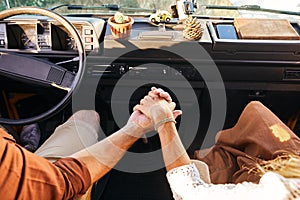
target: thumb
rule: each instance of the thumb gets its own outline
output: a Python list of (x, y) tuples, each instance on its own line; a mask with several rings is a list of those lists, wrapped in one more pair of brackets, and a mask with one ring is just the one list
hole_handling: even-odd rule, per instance
[(138, 104), (134, 106), (133, 111), (139, 111), (140, 109), (140, 105)]
[(182, 115), (182, 111), (180, 110), (175, 110), (174, 109), (173, 114), (175, 120), (178, 116)]
[(169, 102), (170, 109), (173, 110), (175, 109), (176, 105), (176, 103), (175, 102), (171, 102), (170, 104)]

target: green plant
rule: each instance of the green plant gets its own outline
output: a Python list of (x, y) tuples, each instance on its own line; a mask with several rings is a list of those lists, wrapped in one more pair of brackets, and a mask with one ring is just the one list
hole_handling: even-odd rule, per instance
[(125, 22), (125, 17), (122, 13), (118, 12), (116, 12), (114, 16), (114, 20), (116, 24), (117, 23), (121, 24)]

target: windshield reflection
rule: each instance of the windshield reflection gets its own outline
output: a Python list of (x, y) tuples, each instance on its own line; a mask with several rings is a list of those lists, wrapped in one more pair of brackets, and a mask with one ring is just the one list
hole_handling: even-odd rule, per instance
[[(157, 10), (170, 10), (171, 5), (175, 5), (177, 0), (155, 0), (151, 1), (147, 0), (59, 0), (61, 1), (51, 0), (4, 0), (2, 3), (2, 11), (9, 3), (10, 7), (29, 6), (36, 6), (50, 9), (56, 7), (55, 11), (62, 14), (79, 13), (114, 13), (116, 10), (103, 8), (104, 6), (111, 5), (119, 7), (123, 11), (127, 13), (149, 15), (153, 13)], [(226, 7), (235, 6), (256, 6), (265, 9), (283, 10), (285, 11), (300, 12), (300, 4), (299, 0), (278, 1), (270, 0), (197, 0), (198, 7), (195, 11), (194, 15), (203, 16), (226, 17), (240, 17), (251, 18), (255, 17), (258, 18), (277, 18), (300, 19), (299, 16), (286, 15), (269, 12), (263, 12), (256, 10), (250, 10), (216, 9), (208, 8), (207, 5), (220, 6), (228, 6)], [(70, 9), (66, 6), (60, 6), (63, 5), (71, 5), (76, 6), (80, 5), (84, 7), (80, 9)]]

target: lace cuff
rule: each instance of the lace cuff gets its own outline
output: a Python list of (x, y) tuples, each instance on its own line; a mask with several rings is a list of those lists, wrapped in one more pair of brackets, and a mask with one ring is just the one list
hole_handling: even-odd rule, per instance
[(206, 163), (199, 160), (195, 160), (193, 159), (191, 160), (193, 164), (195, 164), (196, 167), (199, 173), (201, 179), (206, 183), (210, 184), (211, 182), (210, 176), (209, 169), (208, 165)]
[(181, 166), (171, 169), (167, 174), (167, 178), (171, 178), (172, 180), (172, 177), (178, 175), (176, 174), (180, 174), (180, 176), (193, 177), (197, 176), (196, 177), (200, 178), (198, 171), (194, 163), (192, 163), (190, 164)]
[(192, 187), (195, 188), (206, 183), (201, 179), (198, 171), (197, 168), (194, 163), (191, 163), (191, 164), (178, 167), (171, 170), (167, 173), (167, 178), (173, 193), (174, 200), (178, 200), (182, 199), (182, 196), (188, 192), (188, 188)]

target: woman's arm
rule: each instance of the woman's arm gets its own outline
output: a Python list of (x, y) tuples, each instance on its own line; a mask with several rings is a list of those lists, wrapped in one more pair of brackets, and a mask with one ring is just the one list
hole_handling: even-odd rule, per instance
[[(181, 141), (179, 136), (174, 122), (171, 121), (169, 122), (164, 123), (160, 126), (159, 126), (157, 130), (158, 132), (162, 148), (163, 157), (167, 171), (168, 171), (176, 167), (182, 166), (183, 165), (187, 165), (191, 163), (190, 159)], [(160, 120), (163, 120), (161, 116), (165, 116), (165, 118), (164, 119), (173, 117), (171, 113), (171, 111), (166, 113), (161, 113), (155, 109), (152, 113), (154, 124), (158, 124)]]
[(175, 103), (166, 101), (165, 99), (169, 99), (166, 94), (163, 99), (159, 96), (157, 90), (153, 91), (149, 92), (148, 96), (144, 97), (140, 102), (141, 103), (133, 108), (140, 111), (150, 118), (151, 118), (156, 127), (159, 134), (160, 139), (162, 148), (163, 156), (167, 171), (171, 169), (179, 166), (186, 165), (191, 163), (189, 156), (188, 156), (184, 147), (180, 139), (174, 122), (175, 122), (173, 111), (175, 107)]

